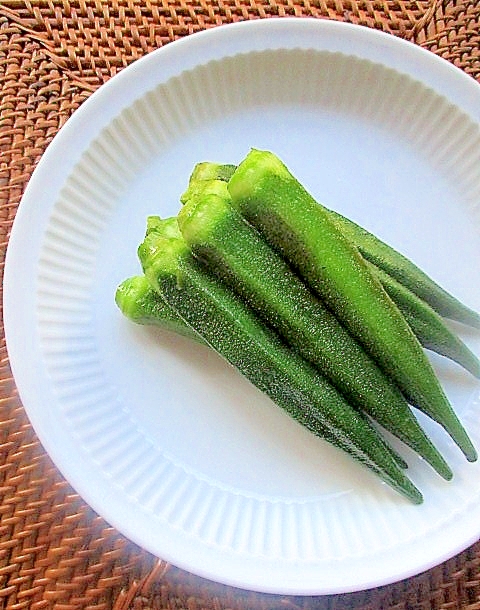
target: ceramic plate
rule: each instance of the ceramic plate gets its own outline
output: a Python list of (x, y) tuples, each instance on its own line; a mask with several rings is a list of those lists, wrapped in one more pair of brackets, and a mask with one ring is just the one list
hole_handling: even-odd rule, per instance
[[(480, 536), (480, 463), (468, 464), (437, 425), (421, 420), (455, 471), (454, 480), (448, 484), (406, 449), (410, 476), (424, 494), (424, 505), (414, 506), (323, 441), (313, 438), (210, 351), (165, 331), (137, 326), (123, 318), (113, 302), (116, 286), (128, 276), (141, 273), (135, 251), (144, 234), (147, 214), (175, 215), (192, 167), (201, 160), (238, 163), (252, 147), (271, 150), (281, 157), (318, 200), (356, 220), (405, 253), (460, 299), (479, 311), (480, 223), (480, 88), (473, 79), (431, 53), (386, 34), (341, 23), (304, 19), (273, 19), (223, 26), (176, 41), (134, 63), (97, 91), (66, 123), (45, 153), (26, 190), (15, 221), (8, 250), (5, 277), (5, 325), (11, 364), (23, 403), (44, 446), (66, 478), (98, 513), (136, 544), (182, 568), (219, 582), (260, 591), (287, 594), (320, 594), (346, 592), (389, 583), (430, 568), (475, 542)], [(457, 366), (432, 356), (433, 364), (459, 416), (480, 449), (479, 384)], [(479, 333), (457, 328), (467, 343), (480, 355)]]

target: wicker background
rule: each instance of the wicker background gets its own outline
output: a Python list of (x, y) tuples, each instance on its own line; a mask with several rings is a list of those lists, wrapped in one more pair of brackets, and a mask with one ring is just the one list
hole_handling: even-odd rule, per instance
[[(329, 18), (366, 25), (415, 42), (454, 63), (480, 82), (480, 0), (258, 0), (7, 0), (0, 3), (0, 213), (1, 271), (10, 227), (27, 182), (43, 152), (60, 127), (94, 90), (130, 63), (154, 49), (199, 30), (239, 20), (287, 16)], [(2, 329), (0, 340), (0, 608), (17, 609), (99, 610), (156, 609), (216, 610), (277, 609), (395, 609), (399, 610), (454, 609), (480, 610), (480, 543), (429, 572), (396, 584), (361, 593), (322, 597), (285, 597), (252, 593), (204, 581), (160, 561), (129, 542), (85, 505), (56, 470), (36, 438), (18, 398), (10, 372)]]

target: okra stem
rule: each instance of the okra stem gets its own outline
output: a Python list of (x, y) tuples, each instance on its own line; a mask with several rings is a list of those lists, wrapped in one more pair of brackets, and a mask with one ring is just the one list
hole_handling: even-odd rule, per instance
[(203, 344), (201, 337), (185, 324), (172, 307), (154, 291), (146, 277), (142, 274), (125, 279), (117, 288), (115, 295), (115, 302), (122, 313), (130, 320), (140, 325), (156, 326), (176, 333)]

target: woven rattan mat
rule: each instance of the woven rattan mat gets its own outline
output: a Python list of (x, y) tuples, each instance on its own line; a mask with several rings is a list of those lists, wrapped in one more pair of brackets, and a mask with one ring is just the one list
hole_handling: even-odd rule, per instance
[[(480, 0), (226, 0), (6, 0), (0, 3), (0, 129), (1, 155), (0, 182), (0, 236), (2, 247), (2, 266), (9, 233), (23, 190), (43, 152), (62, 125), (93, 91), (127, 65), (156, 48), (197, 31), (233, 21), (284, 16), (327, 18), (362, 24), (415, 42), (447, 59), (480, 81)], [(406, 581), (360, 593), (322, 597), (282, 597), (242, 591), (200, 579), (162, 562), (129, 542), (91, 510), (60, 475), (40, 445), (20, 404), (10, 370), (2, 331), (0, 377), (0, 608), (38, 610), (50, 607), (60, 610), (87, 609), (242, 609), (273, 608), (454, 609), (480, 610), (480, 542), (435, 569)]]

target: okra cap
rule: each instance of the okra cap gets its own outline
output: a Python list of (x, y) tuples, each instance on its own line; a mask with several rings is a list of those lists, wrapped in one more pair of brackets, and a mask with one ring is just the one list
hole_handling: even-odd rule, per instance
[(212, 180), (199, 183), (196, 192), (192, 194), (178, 214), (177, 218), (180, 231), (187, 244), (191, 246), (203, 244), (209, 237), (227, 214), (232, 212), (229, 195), (226, 182), (219, 180)]

